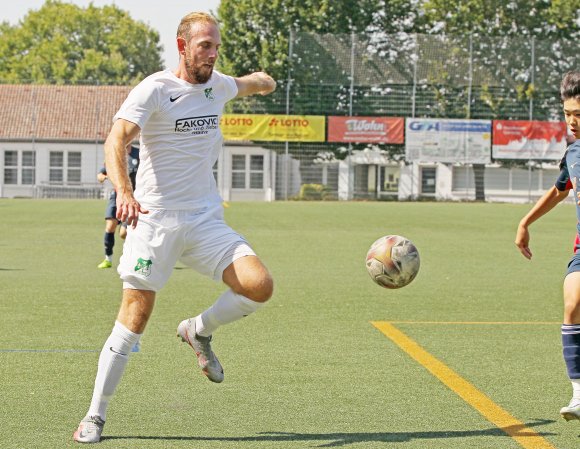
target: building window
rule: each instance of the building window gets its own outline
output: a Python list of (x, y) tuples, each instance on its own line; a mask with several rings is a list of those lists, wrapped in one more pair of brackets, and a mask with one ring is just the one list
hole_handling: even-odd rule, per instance
[(436, 168), (428, 167), (423, 167), (421, 171), (421, 194), (436, 194)]
[(264, 155), (234, 155), (232, 157), (232, 188), (239, 189), (263, 189), (264, 183)]
[(232, 188), (242, 189), (246, 189), (246, 155), (232, 155)]
[(10, 150), (4, 152), (4, 184), (10, 184), (15, 185), (19, 184), (24, 185), (33, 185), (35, 182), (36, 151), (24, 151)]
[(51, 151), (49, 158), (49, 182), (56, 184), (79, 184), (81, 181), (81, 152), (73, 152)]
[(18, 151), (4, 151), (4, 184), (18, 184)]
[(23, 151), (22, 154), (21, 182), (21, 184), (26, 185), (35, 185), (36, 160), (36, 151)]
[(67, 152), (68, 159), (67, 170), (67, 183), (75, 183), (77, 184), (81, 182), (81, 152)]
[(250, 169), (249, 178), (250, 189), (263, 189), (264, 181), (264, 155), (250, 155)]

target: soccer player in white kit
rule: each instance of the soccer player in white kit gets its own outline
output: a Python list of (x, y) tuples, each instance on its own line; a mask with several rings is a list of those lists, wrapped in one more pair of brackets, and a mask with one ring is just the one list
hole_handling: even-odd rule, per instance
[[(123, 373), (133, 346), (139, 341), (153, 310), (156, 292), (164, 286), (178, 260), (201, 273), (223, 282), (229, 287), (212, 306), (197, 316), (182, 321), (177, 328), (177, 335), (194, 349), (201, 369), (210, 381), (221, 383), (224, 377), (222, 366), (210, 347), (211, 336), (219, 326), (235, 321), (256, 311), (273, 294), (273, 281), (268, 271), (245, 240), (224, 222), (222, 201), (217, 191), (212, 169), (222, 145), (219, 123), (225, 103), (233, 98), (256, 94), (267, 95), (275, 90), (277, 83), (268, 75), (260, 71), (239, 78), (224, 75), (214, 69), (221, 41), (218, 24), (212, 16), (204, 13), (190, 13), (182, 19), (177, 32), (177, 45), (180, 57), (178, 69), (159, 72), (149, 76), (133, 89), (115, 116), (112, 129), (105, 143), (105, 159), (109, 178), (117, 190), (117, 219), (128, 223), (128, 232), (118, 270), (123, 283), (123, 299), (114, 327), (100, 354), (91, 404), (73, 437), (76, 442), (93, 443), (100, 441), (108, 404)], [(140, 133), (141, 160), (134, 193), (127, 172), (126, 146)]]

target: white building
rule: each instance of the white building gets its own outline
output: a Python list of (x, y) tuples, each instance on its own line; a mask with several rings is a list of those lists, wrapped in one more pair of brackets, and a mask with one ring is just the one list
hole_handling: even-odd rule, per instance
[[(473, 167), (469, 165), (438, 163), (415, 163), (393, 162), (379, 151), (367, 149), (359, 152), (355, 152), (340, 163), (339, 171), (338, 194), (340, 200), (347, 200), (359, 198), (380, 199), (414, 200), (422, 198), (447, 201), (475, 200), (475, 187), (476, 183)], [(525, 202), (534, 201), (545, 193), (554, 184), (559, 173), (558, 165), (545, 163), (529, 168), (513, 167), (509, 168), (494, 164), (487, 164), (483, 172), (483, 178), (477, 182), (482, 182), (486, 201), (495, 202)]]
[[(112, 118), (130, 91), (130, 86), (0, 85), (0, 103), (4, 106), (0, 111), (0, 197), (9, 198), (20, 197), (101, 198), (110, 186), (98, 184), (96, 174), (103, 164), (103, 144), (112, 124)], [(225, 145), (214, 171), (222, 197), (227, 201), (246, 200), (271, 201), (275, 199), (276, 165), (276, 154), (268, 149), (248, 145)]]

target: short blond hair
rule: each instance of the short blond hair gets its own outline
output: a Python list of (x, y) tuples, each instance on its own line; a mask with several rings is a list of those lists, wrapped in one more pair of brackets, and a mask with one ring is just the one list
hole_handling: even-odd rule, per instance
[(218, 25), (217, 19), (211, 15), (203, 12), (193, 12), (188, 14), (182, 18), (177, 30), (177, 37), (180, 37), (184, 39), (188, 42), (192, 39), (192, 33), (191, 31), (192, 25), (199, 23), (210, 24)]

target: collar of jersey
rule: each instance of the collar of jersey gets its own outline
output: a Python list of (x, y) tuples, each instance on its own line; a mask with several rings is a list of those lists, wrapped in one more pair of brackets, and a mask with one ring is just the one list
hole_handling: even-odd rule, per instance
[(208, 82), (204, 84), (192, 84), (176, 76), (171, 69), (166, 69), (170, 77), (179, 84), (182, 88), (195, 91), (196, 90), (203, 90), (208, 88), (212, 86), (214, 78), (214, 74), (212, 72), (212, 76)]

